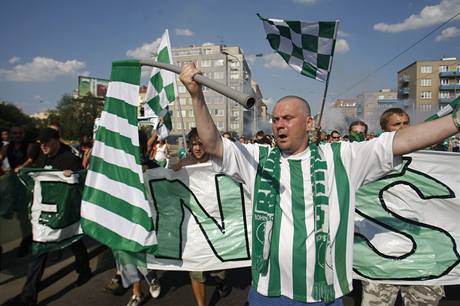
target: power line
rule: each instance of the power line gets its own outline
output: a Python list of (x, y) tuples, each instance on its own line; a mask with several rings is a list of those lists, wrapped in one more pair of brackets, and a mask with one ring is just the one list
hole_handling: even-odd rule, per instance
[(363, 78), (344, 91), (342, 92), (334, 98), (333, 97), (333, 101), (345, 94), (355, 87), (360, 84), (379, 71), (391, 63), (399, 57), (420, 43), (427, 38), (432, 34), (450, 22), (458, 16), (460, 15), (460, 11), (458, 11), (455, 15), (428, 33), (405, 49), (395, 56), (374, 70), (369, 73)]

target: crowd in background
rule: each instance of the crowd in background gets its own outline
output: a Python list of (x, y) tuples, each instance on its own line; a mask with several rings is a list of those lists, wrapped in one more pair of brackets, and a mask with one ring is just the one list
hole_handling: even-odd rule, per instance
[[(27, 141), (24, 129), (20, 126), (15, 126), (1, 131), (0, 154), (0, 175), (11, 173), (17, 173), (24, 168), (30, 168), (44, 166), (40, 161), (52, 158), (47, 148), (52, 147), (50, 141), (57, 137), (58, 152), (69, 152), (73, 154), (80, 164), (77, 170), (89, 168), (91, 160), (91, 152), (94, 142), (93, 135), (82, 135), (77, 145), (69, 146), (60, 139), (61, 127), (58, 123), (51, 123), (48, 127), (39, 131), (37, 138), (32, 141)], [(139, 131), (140, 152), (143, 169), (148, 169), (158, 167), (166, 167), (177, 170), (184, 166), (195, 163), (206, 162), (208, 157), (200, 142), (196, 129), (192, 129), (188, 136), (187, 154), (185, 159), (180, 160), (176, 151), (172, 149), (167, 139), (160, 139), (152, 127), (141, 127)], [(140, 268), (128, 270), (117, 262), (117, 272), (107, 285), (106, 290), (116, 295), (124, 293), (125, 287), (132, 286), (133, 294), (129, 301), (127, 306), (136, 306), (142, 303), (145, 297), (141, 290), (140, 281), (145, 278), (149, 284), (150, 293), (155, 299), (160, 295), (161, 286), (155, 272)], [(342, 133), (338, 130), (320, 130), (312, 131), (310, 135), (310, 141), (321, 144), (342, 141), (366, 141), (380, 136), (374, 132), (369, 132), (367, 124), (359, 120), (351, 123), (348, 131)], [(221, 297), (228, 295), (230, 291), (225, 280), (225, 271), (214, 271), (213, 273), (195, 272), (190, 273), (191, 282), (197, 305), (204, 305), (205, 297), (204, 283), (210, 278), (217, 280), (217, 289)], [(22, 208), (16, 208), (16, 215), (21, 226), (22, 238), (17, 250), (17, 256), (22, 257), (30, 254), (32, 239), (31, 227), (27, 212)], [(239, 136), (229, 132), (224, 132), (222, 136), (243, 145), (251, 143), (274, 146), (275, 142), (273, 136), (262, 131), (258, 131), (253, 138)], [(428, 149), (455, 152), (460, 152), (460, 136), (454, 136)], [(18, 305), (35, 305), (37, 298), (38, 283), (43, 272), (37, 276), (38, 280), (32, 287), (36, 291), (25, 299), (19, 300)], [(87, 254), (85, 263), (80, 263), (86, 270), (81, 273), (77, 281), (80, 286), (91, 278), (91, 272), (87, 263)], [(86, 254), (86, 250), (82, 250), (85, 246), (80, 244), (76, 253)], [(128, 276), (129, 282), (122, 281), (122, 273)], [(1, 254), (2, 250), (0, 245), (0, 269), (1, 267)], [(387, 123), (380, 122), (382, 127)]]

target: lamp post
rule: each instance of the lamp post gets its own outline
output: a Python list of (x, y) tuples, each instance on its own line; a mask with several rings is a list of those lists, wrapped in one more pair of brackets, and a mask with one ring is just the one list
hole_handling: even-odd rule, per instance
[[(241, 74), (243, 82), (242, 86), (244, 90), (244, 81), (249, 79), (249, 75), (240, 59), (236, 56), (232, 54), (231, 54), (225, 50), (221, 50), (222, 54), (226, 55), (226, 84), (228, 87), (229, 69), (229, 62), (228, 58), (229, 56), (238, 62), (241, 69), (242, 74)], [(228, 102), (226, 108), (226, 112), (227, 118), (226, 116), (227, 131), (229, 131), (230, 125), (230, 120), (229, 109)], [(243, 120), (244, 122), (244, 117)]]

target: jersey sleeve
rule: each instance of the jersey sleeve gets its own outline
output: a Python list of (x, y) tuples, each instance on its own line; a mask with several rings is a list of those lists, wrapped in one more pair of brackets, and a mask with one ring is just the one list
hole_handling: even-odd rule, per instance
[(390, 132), (388, 133), (384, 133), (378, 137), (368, 141), (360, 142), (346, 143), (342, 152), (342, 158), (348, 160), (348, 170), (351, 181), (350, 183), (357, 189), (362, 185), (374, 181), (387, 174), (395, 167), (400, 164), (402, 158), (393, 155), (393, 139), (396, 132)]
[(258, 145), (250, 144), (244, 145), (238, 142), (233, 142), (225, 138), (222, 138), (223, 142), (223, 157), (222, 161), (216, 159), (212, 159), (212, 164), (215, 171), (224, 173), (225, 174), (244, 184), (251, 184), (257, 172), (258, 158)]

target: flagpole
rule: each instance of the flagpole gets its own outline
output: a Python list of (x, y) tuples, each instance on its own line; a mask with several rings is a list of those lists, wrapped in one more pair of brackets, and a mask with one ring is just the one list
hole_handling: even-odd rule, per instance
[[(320, 130), (322, 117), (323, 117), (324, 107), (325, 105), (328, 88), (329, 82), (332, 66), (332, 64), (334, 56), (332, 56), (329, 65), (328, 69), (328, 73), (325, 86), (322, 102), (318, 120), (316, 127), (319, 131)], [(339, 21), (337, 20), (336, 19), (336, 24), (334, 36), (334, 44), (333, 48), (334, 48), (332, 55), (335, 51), (335, 46), (337, 35), (339, 25)]]

